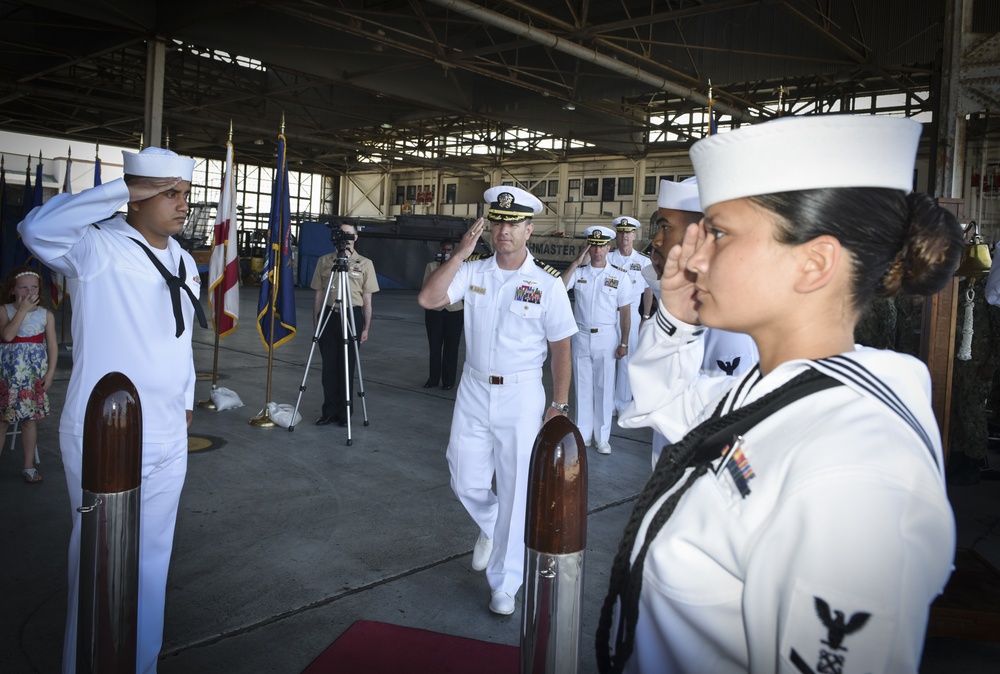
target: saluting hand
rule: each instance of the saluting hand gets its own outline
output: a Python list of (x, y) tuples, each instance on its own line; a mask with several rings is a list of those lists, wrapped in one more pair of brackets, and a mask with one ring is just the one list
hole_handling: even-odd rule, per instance
[(141, 177), (129, 182), (128, 186), (129, 192), (129, 201), (134, 202), (143, 201), (171, 189), (177, 185), (183, 180), (179, 177), (163, 178), (145, 177)]
[(661, 299), (668, 312), (676, 318), (691, 324), (699, 324), (697, 304), (695, 297), (695, 288), (696, 275), (687, 269), (688, 263), (699, 246), (705, 241), (706, 233), (700, 224), (690, 224), (686, 229), (682, 242), (672, 247), (668, 253), (660, 280)]
[(484, 219), (479, 217), (475, 222), (462, 237), (452, 257), (461, 260), (465, 260), (473, 253), (480, 238), (484, 230)]

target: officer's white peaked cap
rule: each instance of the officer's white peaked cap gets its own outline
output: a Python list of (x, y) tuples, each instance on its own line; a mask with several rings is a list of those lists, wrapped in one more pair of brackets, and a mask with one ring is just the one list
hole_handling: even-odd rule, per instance
[(489, 204), (487, 219), (492, 222), (519, 222), (529, 218), (541, 212), (543, 208), (542, 202), (532, 194), (520, 188), (512, 186), (496, 186), (486, 190), (484, 194), (484, 201)]
[(587, 239), (588, 244), (593, 245), (607, 245), (616, 238), (615, 231), (607, 227), (601, 226), (592, 226), (584, 229), (584, 234)]

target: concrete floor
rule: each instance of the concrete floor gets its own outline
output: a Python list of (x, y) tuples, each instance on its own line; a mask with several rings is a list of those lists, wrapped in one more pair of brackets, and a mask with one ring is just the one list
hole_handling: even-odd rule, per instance
[[(257, 294), (249, 287), (242, 292), (241, 323), (235, 335), (222, 340), (219, 358), (220, 384), (238, 392), (246, 407), (222, 412), (197, 409), (191, 434), (217, 438), (219, 447), (190, 454), (167, 592), (166, 625), (159, 672), (299, 673), (356, 619), (376, 620), (513, 645), (519, 642), (521, 601), (514, 615), (500, 618), (487, 611), (489, 592), (483, 575), (470, 570), (470, 553), (478, 531), (451, 493), (445, 455), (455, 391), (421, 388), (427, 374), (423, 314), (412, 291), (384, 291), (375, 296), (372, 336), (361, 352), (370, 425), (362, 426), (360, 410), (355, 414), (354, 445), (346, 446), (346, 428), (314, 426), (321, 400), (318, 352), (314, 355), (301, 408), (304, 419), (294, 430), (262, 429), (247, 424), (265, 404), (267, 355), (255, 327)], [(65, 607), (65, 548), (69, 532), (68, 502), (57, 441), (56, 415), (39, 424), (42, 484), (26, 485), (21, 478), (19, 451), (0, 454), (0, 674), (58, 671)], [(611, 456), (589, 455), (589, 509), (581, 672), (595, 672), (592, 643), (610, 562), (637, 493), (649, 472), (649, 429), (627, 430), (613, 427)], [(973, 548), (1000, 566), (1000, 483), (984, 481), (974, 486), (952, 488), (961, 546)], [(953, 639), (930, 639), (921, 672), (993, 672), (1000, 669), (999, 645)], [(272, 400), (294, 405), (311, 347), (310, 328), (274, 353)], [(213, 336), (200, 328), (194, 339), (198, 372), (212, 372)], [(300, 325), (307, 326), (312, 292), (299, 290), (296, 295)], [(69, 369), (59, 372), (51, 396), (56, 411), (64, 398)], [(198, 382), (197, 399), (207, 398), (210, 381)]]

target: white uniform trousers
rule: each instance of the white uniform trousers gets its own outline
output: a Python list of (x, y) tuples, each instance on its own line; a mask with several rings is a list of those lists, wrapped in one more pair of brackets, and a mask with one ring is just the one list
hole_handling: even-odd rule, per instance
[[(513, 596), (522, 585), (525, 552), (524, 535), (528, 475), (532, 449), (542, 421), (545, 399), (540, 370), (523, 381), (495, 385), (476, 379), (467, 364), (459, 384), (447, 454), (453, 491), (484, 534), (495, 542), (485, 571), (491, 591), (503, 590)], [(497, 487), (495, 495), (491, 488), (495, 471)]]
[[(186, 438), (174, 443), (143, 443), (139, 544), (137, 673), (142, 674), (155, 673), (162, 643), (166, 584), (179, 500), (186, 474), (188, 445)], [(68, 557), (68, 590), (67, 615), (63, 657), (63, 674), (76, 674), (78, 599), (81, 528), (81, 516), (78, 510), (82, 502), (82, 436), (60, 433), (60, 443), (69, 494), (73, 524)]]
[(590, 445), (592, 437), (598, 444), (609, 442), (612, 421), (615, 374), (615, 352), (617, 347), (618, 329), (613, 325), (594, 327), (598, 331), (593, 333), (591, 328), (583, 327), (572, 338), (573, 374), (576, 393), (576, 423), (586, 444)]
[[(641, 301), (641, 296), (629, 306), (630, 318), (630, 326), (628, 343), (629, 349), (625, 356), (617, 361), (617, 370), (615, 387), (614, 404), (616, 410), (619, 415), (624, 411), (633, 398), (628, 375), (628, 364), (633, 350), (637, 347), (640, 318), (638, 311)], [(625, 343), (624, 338), (618, 343)]]

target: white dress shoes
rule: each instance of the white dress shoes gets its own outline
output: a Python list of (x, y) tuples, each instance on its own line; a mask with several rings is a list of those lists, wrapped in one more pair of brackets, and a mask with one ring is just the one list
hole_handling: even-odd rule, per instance
[(600, 442), (602, 443), (598, 443), (597, 452), (604, 455), (607, 455), (611, 453), (611, 447), (609, 443), (605, 442)]
[(501, 615), (509, 615), (513, 613), (515, 609), (515, 601), (513, 595), (501, 590), (493, 591), (489, 607), (492, 612)]
[(471, 565), (473, 570), (480, 571), (485, 570), (487, 566), (493, 547), (493, 540), (487, 537), (481, 531), (475, 545), (473, 552)]

